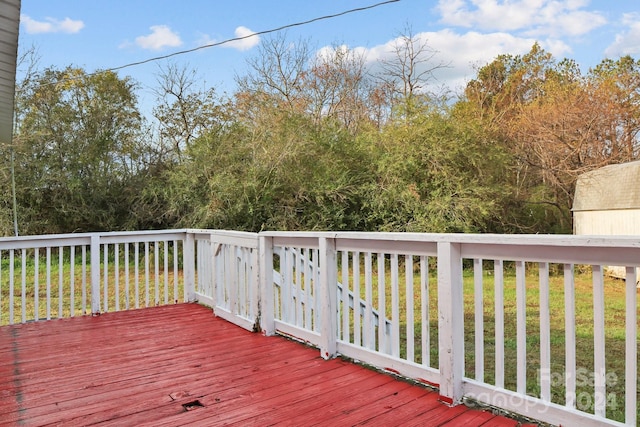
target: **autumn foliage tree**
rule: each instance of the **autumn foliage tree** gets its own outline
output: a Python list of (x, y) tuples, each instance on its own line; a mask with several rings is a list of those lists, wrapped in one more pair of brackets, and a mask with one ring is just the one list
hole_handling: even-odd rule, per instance
[[(571, 208), (576, 178), (582, 173), (609, 164), (638, 159), (640, 143), (640, 63), (629, 57), (607, 60), (585, 73), (571, 59), (558, 60), (535, 43), (525, 55), (501, 55), (479, 69), (458, 99), (443, 97), (432, 74), (445, 66), (423, 38), (408, 31), (397, 39), (380, 63), (371, 63), (358, 51), (339, 44), (315, 50), (308, 40), (290, 41), (284, 33), (263, 40), (255, 55), (249, 58), (247, 72), (237, 76), (235, 90), (225, 95), (199, 81), (197, 71), (176, 63), (160, 67), (152, 125), (139, 114), (134, 81), (111, 72), (89, 74), (75, 67), (34, 72), (20, 85), (15, 144), (19, 221), (23, 233), (186, 227), (261, 230), (357, 230), (380, 231), (542, 233), (571, 231)], [(0, 227), (8, 231), (10, 200), (0, 199)], [(10, 152), (9, 147), (0, 147), (7, 165)]]
[(521, 56), (502, 56), (479, 71), (478, 77), (468, 85), (464, 102), (494, 133), (496, 137), (513, 156), (512, 171), (515, 196), (520, 199), (522, 206), (530, 205), (530, 222), (521, 225), (537, 227), (544, 223), (553, 225), (550, 230), (571, 231), (571, 209), (576, 179), (582, 173), (609, 164), (630, 161), (638, 158), (638, 79), (640, 75), (637, 62), (628, 57), (615, 61), (606, 61), (583, 76), (577, 64), (570, 60), (557, 61), (536, 43), (528, 54)]

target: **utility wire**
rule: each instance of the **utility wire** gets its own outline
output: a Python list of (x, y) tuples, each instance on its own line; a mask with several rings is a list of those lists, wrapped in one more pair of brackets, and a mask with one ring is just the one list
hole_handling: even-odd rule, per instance
[[(367, 6), (351, 9), (338, 13), (322, 16), (307, 20), (285, 25), (272, 29), (255, 32), (251, 34), (239, 37), (232, 38), (217, 42), (199, 46), (191, 49), (174, 52), (166, 55), (154, 57), (145, 60), (134, 62), (119, 66), (106, 69), (100, 70), (85, 74), (85, 77), (94, 76), (106, 72), (111, 72), (120, 70), (131, 67), (161, 60), (176, 56), (181, 55), (208, 48), (219, 46), (233, 42), (243, 40), (252, 37), (277, 32), (286, 29), (299, 26), (307, 25), (318, 21), (331, 19), (349, 14), (372, 9), (384, 5), (401, 1), (402, 0), (388, 0)], [(61, 82), (52, 82), (41, 84), (47, 86)], [(61, 81), (70, 81), (75, 80), (75, 78), (68, 78)], [(16, 93), (20, 93), (20, 89), (16, 89)]]
[(136, 62), (130, 63), (120, 66), (98, 71), (93, 73), (89, 73), (89, 76), (103, 72), (115, 71), (151, 62), (157, 61), (203, 49), (219, 46), (233, 42), (243, 40), (252, 37), (271, 33), (294, 27), (306, 25), (323, 20), (331, 19), (345, 15), (375, 8), (384, 5), (401, 1), (399, 0), (388, 0), (363, 7), (356, 8), (344, 11), (336, 14), (326, 15), (303, 21), (285, 25), (272, 29), (260, 31), (244, 36), (227, 39), (222, 41), (199, 46), (191, 49), (174, 52), (170, 54), (159, 56)]

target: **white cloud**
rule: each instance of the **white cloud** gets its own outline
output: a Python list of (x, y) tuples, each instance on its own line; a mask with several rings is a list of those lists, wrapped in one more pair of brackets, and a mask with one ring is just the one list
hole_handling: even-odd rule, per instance
[(315, 55), (317, 59), (321, 62), (329, 62), (336, 58), (338, 53), (346, 53), (351, 50), (355, 55), (366, 54), (366, 50), (362, 50), (363, 48), (350, 49), (348, 45), (343, 44), (339, 45), (325, 46), (316, 51)]
[(629, 29), (616, 35), (615, 41), (605, 50), (605, 54), (610, 58), (614, 58), (627, 55), (631, 55), (635, 56), (640, 54), (640, 13), (636, 12), (632, 13), (624, 14), (623, 19), (623, 24), (627, 26)]
[(544, 36), (548, 37), (579, 36), (606, 24), (606, 18), (599, 12), (580, 10), (589, 3), (585, 0), (439, 0), (436, 10), (440, 11), (442, 23), (465, 28), (475, 28), (485, 31), (496, 31), (501, 32), (520, 31), (526, 36)]
[(250, 36), (255, 33), (248, 28), (243, 26), (240, 26), (235, 29), (235, 37), (243, 39), (230, 42), (226, 46), (234, 48), (243, 51), (250, 49), (258, 44), (260, 40), (259, 36)]
[[(570, 47), (560, 40), (551, 39), (542, 41), (534, 38), (519, 37), (503, 32), (497, 32), (486, 34), (475, 32), (457, 33), (449, 29), (445, 29), (437, 32), (422, 32), (414, 36), (431, 51), (437, 52), (430, 61), (422, 66), (431, 67), (441, 64), (446, 66), (440, 68), (432, 74), (436, 81), (430, 82), (437, 86), (445, 86), (453, 90), (458, 90), (464, 87), (471, 78), (475, 77), (478, 67), (482, 67), (502, 54), (522, 55), (530, 51), (535, 42), (539, 42), (542, 47), (558, 58), (562, 58), (571, 51)], [(397, 38), (384, 44), (369, 49), (357, 48), (355, 50), (364, 54), (367, 61), (375, 70), (377, 61), (386, 59), (393, 60), (393, 47), (397, 42)]]
[(63, 20), (48, 17), (43, 21), (37, 21), (28, 16), (23, 14), (20, 18), (21, 23), (28, 34), (55, 33), (66, 33), (71, 34), (79, 32), (85, 25), (82, 20), (73, 20), (67, 17)]
[[(241, 39), (222, 44), (221, 47), (233, 48), (242, 51), (248, 50), (259, 44), (261, 38), (257, 35), (253, 35), (255, 32), (244, 26), (238, 26), (234, 32), (234, 38), (241, 38)], [(220, 43), (220, 41), (209, 37), (208, 35), (203, 35), (200, 39), (198, 45), (201, 46)]]
[(167, 47), (177, 47), (182, 45), (182, 41), (177, 33), (173, 32), (167, 25), (163, 25), (150, 26), (151, 34), (144, 36), (140, 36), (135, 39), (135, 44), (144, 49), (157, 50)]

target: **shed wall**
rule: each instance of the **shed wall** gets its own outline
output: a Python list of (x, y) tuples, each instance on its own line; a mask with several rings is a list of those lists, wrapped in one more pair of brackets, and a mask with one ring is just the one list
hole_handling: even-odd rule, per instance
[(636, 235), (640, 236), (640, 209), (626, 209), (622, 210), (599, 210), (574, 212), (574, 234), (579, 235)]
[[(628, 209), (626, 210), (610, 210), (590, 211), (574, 212), (574, 234), (579, 235), (636, 235), (640, 236), (640, 209)], [(604, 271), (610, 276), (622, 279), (626, 278), (626, 272), (624, 267), (620, 266), (607, 266)], [(640, 268), (636, 268), (637, 274), (638, 286), (640, 289)]]

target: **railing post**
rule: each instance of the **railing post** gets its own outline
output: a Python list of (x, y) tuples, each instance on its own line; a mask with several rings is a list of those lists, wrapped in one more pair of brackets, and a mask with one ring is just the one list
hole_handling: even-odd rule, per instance
[(258, 279), (259, 285), (258, 318), (259, 316), (260, 327), (263, 334), (269, 336), (275, 334), (274, 313), (274, 293), (273, 270), (273, 238), (268, 236), (259, 235), (259, 255), (258, 259), (259, 275)]
[(337, 323), (336, 316), (337, 308), (336, 293), (337, 279), (336, 256), (336, 250), (335, 239), (331, 238), (320, 238), (319, 242), (320, 280), (320, 290), (319, 294), (321, 307), (320, 310), (321, 317), (320, 330), (320, 342), (321, 358), (328, 359), (335, 357), (337, 352), (336, 347)]
[(195, 237), (193, 233), (187, 231), (185, 236), (183, 252), (184, 278), (184, 285), (185, 301), (192, 302), (196, 300), (195, 293)]
[(90, 253), (90, 264), (91, 274), (90, 278), (91, 284), (91, 311), (92, 315), (99, 315), (101, 310), (100, 289), (100, 234), (91, 234)]
[(462, 270), (462, 263), (460, 245), (449, 242), (438, 242), (437, 247), (438, 295), (438, 325), (440, 388), (440, 399), (450, 405), (455, 405), (461, 402), (463, 395), (462, 379), (464, 372), (464, 316)]
[(254, 250), (249, 251), (247, 255), (249, 257), (250, 267), (250, 287), (248, 290), (248, 295), (250, 295), (248, 310), (248, 317), (252, 318), (254, 322), (254, 331), (260, 330), (260, 318), (261, 290), (260, 279), (261, 275), (260, 266), (260, 242), (257, 233), (255, 237), (257, 246)]

